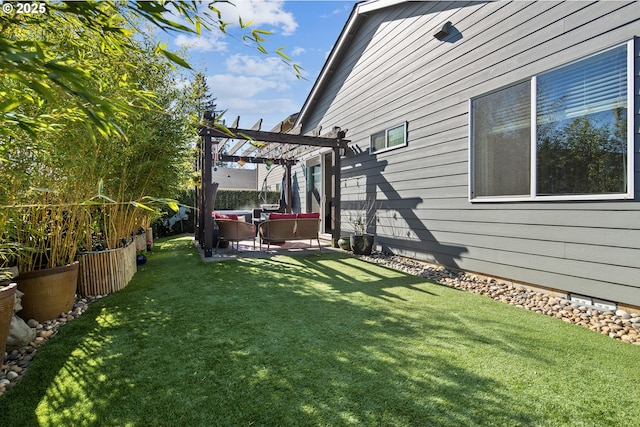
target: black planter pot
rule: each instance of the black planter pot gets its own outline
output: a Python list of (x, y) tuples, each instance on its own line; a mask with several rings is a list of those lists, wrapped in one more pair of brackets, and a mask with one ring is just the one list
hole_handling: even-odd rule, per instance
[(357, 235), (353, 234), (355, 235), (351, 235), (350, 240), (351, 248), (354, 254), (359, 255), (370, 255), (372, 251), (374, 242), (374, 235), (370, 234)]
[[(219, 228), (215, 227), (213, 230), (213, 246), (222, 249), (228, 248), (229, 245), (229, 241), (223, 239), (219, 239)], [(220, 240), (219, 244), (218, 240)]]

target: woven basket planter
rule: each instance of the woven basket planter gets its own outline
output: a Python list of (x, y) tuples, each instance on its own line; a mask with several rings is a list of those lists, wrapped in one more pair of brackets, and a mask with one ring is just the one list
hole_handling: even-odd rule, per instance
[(16, 314), (26, 321), (32, 319), (42, 322), (55, 319), (62, 313), (70, 311), (73, 307), (77, 285), (79, 263), (75, 262), (66, 266), (45, 269), (22, 273), (15, 279), (19, 290), (24, 293), (22, 300), (22, 309)]
[(147, 241), (146, 234), (139, 234), (134, 236), (135, 249), (138, 251), (146, 251), (147, 245)]
[(149, 251), (152, 249), (153, 245), (153, 230), (152, 228), (148, 228), (145, 230), (147, 245), (147, 250)]
[(97, 252), (88, 252), (78, 256), (80, 267), (78, 289), (78, 295), (83, 296), (106, 295), (123, 289), (129, 282), (137, 271), (136, 258), (136, 245), (131, 243), (125, 247), (117, 249)]

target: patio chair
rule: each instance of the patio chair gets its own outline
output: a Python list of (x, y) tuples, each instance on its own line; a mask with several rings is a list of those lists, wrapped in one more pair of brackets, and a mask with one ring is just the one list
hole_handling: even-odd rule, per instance
[[(254, 224), (238, 220), (226, 219), (216, 219), (215, 221), (219, 229), (218, 241), (216, 245), (216, 254), (221, 239), (232, 242), (236, 242), (236, 252), (238, 254), (239, 242), (243, 240), (253, 240), (253, 247), (255, 251), (255, 244), (256, 228)], [(232, 250), (233, 248), (233, 243), (232, 244)]]

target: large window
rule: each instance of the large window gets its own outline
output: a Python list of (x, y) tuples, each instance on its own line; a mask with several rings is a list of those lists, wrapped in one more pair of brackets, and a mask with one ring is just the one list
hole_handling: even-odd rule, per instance
[(628, 111), (632, 111), (631, 79), (632, 71), (630, 56), (633, 51), (631, 43), (626, 44), (540, 75), (528, 80), (471, 100), (471, 177), (470, 196), (473, 201), (527, 199), (597, 199), (633, 197), (633, 132), (628, 119)]
[(372, 154), (407, 145), (407, 130), (406, 123), (396, 126), (390, 128), (371, 135), (370, 140), (370, 153)]

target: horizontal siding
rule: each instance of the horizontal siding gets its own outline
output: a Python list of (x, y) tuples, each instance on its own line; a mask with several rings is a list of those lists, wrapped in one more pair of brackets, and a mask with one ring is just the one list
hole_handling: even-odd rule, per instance
[[(512, 236), (465, 233), (461, 231), (442, 231), (434, 227), (421, 233), (418, 228), (390, 227), (384, 225), (386, 220), (379, 218), (375, 233), (381, 237), (408, 236), (416, 235), (421, 243), (437, 243), (465, 248), (465, 252), (470, 256), (474, 254), (476, 259), (485, 259), (479, 255), (481, 251), (492, 250), (507, 253), (511, 256), (518, 255), (531, 255), (546, 256), (552, 258), (606, 264), (609, 268), (622, 267), (637, 268), (637, 260), (630, 249), (638, 250), (639, 248), (620, 247), (600, 245), (595, 245), (590, 242), (585, 244), (569, 243), (559, 240), (553, 241), (546, 239), (542, 240), (533, 238), (528, 239)], [(460, 242), (464, 242), (464, 246), (460, 246)]]
[(639, 230), (640, 215), (637, 210), (619, 211), (583, 211), (578, 209), (557, 211), (547, 210), (519, 210), (499, 209), (499, 203), (497, 209), (491, 210), (486, 209), (482, 210), (470, 209), (466, 210), (426, 209), (425, 211), (430, 219), (435, 219), (459, 222), (472, 222), (484, 224), (488, 223), (509, 224), (520, 224), (532, 226), (543, 225), (551, 225), (557, 227), (579, 227), (602, 228), (612, 230), (618, 229), (623, 230)]
[(388, 223), (395, 229), (420, 229), (420, 225), (428, 222), (428, 231), (433, 234), (442, 233), (458, 233), (466, 235), (479, 235), (495, 237), (519, 239), (522, 243), (519, 250), (523, 250), (531, 241), (544, 241), (565, 243), (571, 240), (569, 244), (592, 245), (596, 242), (598, 247), (606, 247), (639, 250), (640, 246), (640, 230), (630, 230), (624, 229), (614, 230), (607, 228), (581, 227), (559, 227), (555, 225), (538, 225), (534, 227), (528, 224), (512, 223), (482, 223), (482, 229), (476, 223), (468, 221), (464, 222), (457, 222), (446, 220), (435, 220), (422, 218), (416, 214), (414, 219), (408, 218), (401, 223), (391, 215), (385, 216), (385, 212), (380, 212), (379, 223), (383, 226)]
[[(640, 22), (638, 2), (414, 2), (382, 9), (365, 16), (321, 96), (303, 119), (305, 133), (321, 124), (326, 129), (336, 126), (348, 129), (351, 151), (343, 160), (341, 193), (343, 202), (374, 198), (378, 203), (376, 230), (378, 244), (396, 253), (482, 273), (640, 306), (640, 165), (640, 137), (636, 133), (635, 162), (635, 201), (623, 201), (470, 203), (468, 199), (469, 99), (632, 39)], [(370, 134), (406, 121), (408, 125), (408, 146), (375, 155), (368, 155)], [(454, 41), (438, 41), (431, 35), (448, 20), (462, 36)], [(349, 229), (346, 219), (350, 212), (343, 210), (343, 230)], [(636, 94), (640, 85), (640, 75), (636, 72)], [(636, 132), (640, 122), (636, 114)]]

